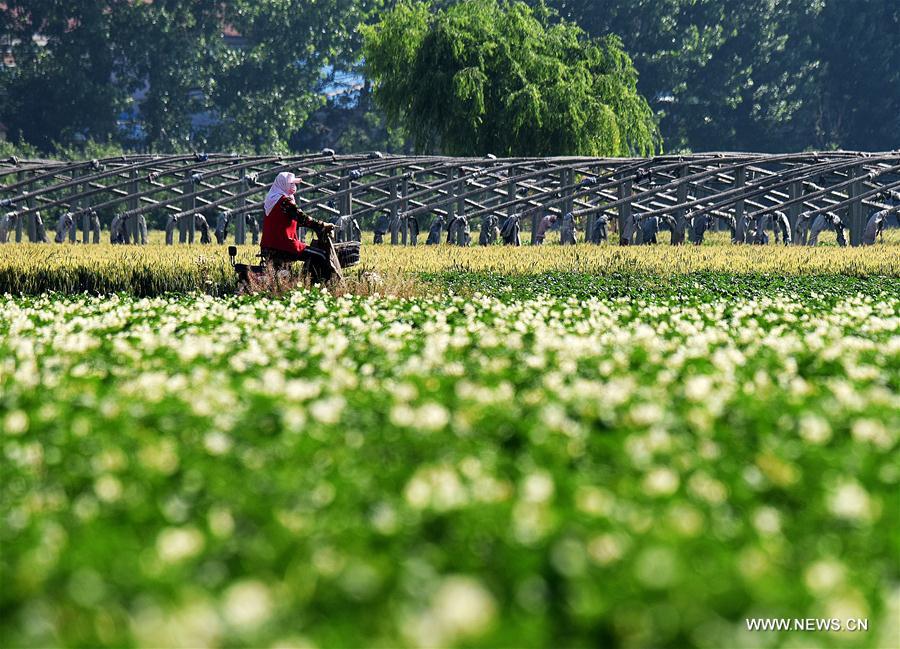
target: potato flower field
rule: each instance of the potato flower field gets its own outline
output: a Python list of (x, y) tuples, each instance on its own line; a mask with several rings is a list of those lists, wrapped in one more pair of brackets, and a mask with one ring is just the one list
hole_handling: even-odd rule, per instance
[[(421, 290), (402, 297), (303, 289), (281, 295), (235, 295), (221, 248), (24, 247), (0, 250), (0, 482), (0, 646), (149, 647), (897, 647), (900, 631), (900, 245), (864, 249), (696, 248), (478, 250), (368, 247), (363, 265), (380, 273), (414, 274)], [(749, 631), (747, 622), (761, 617), (840, 620), (842, 631)], [(215, 260), (217, 271), (178, 278), (200, 253)], [(91, 287), (58, 279), (77, 272)], [(854, 620), (867, 620), (865, 632), (846, 629)]]

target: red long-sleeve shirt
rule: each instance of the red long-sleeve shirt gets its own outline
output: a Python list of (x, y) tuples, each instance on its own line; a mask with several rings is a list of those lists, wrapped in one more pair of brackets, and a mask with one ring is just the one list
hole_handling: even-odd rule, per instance
[(300, 252), (307, 246), (297, 237), (297, 227), (316, 228), (324, 224), (312, 218), (298, 208), (293, 198), (284, 195), (264, 218), (262, 237), (260, 244), (262, 248), (268, 248), (281, 251), (296, 253)]

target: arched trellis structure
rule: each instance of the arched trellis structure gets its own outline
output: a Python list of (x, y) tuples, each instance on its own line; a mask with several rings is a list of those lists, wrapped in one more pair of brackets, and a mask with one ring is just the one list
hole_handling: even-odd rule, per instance
[(882, 218), (900, 210), (900, 151), (879, 153), (836, 151), (788, 154), (712, 153), (642, 159), (567, 157), (543, 158), (456, 158), (437, 156), (397, 156), (372, 153), (337, 155), (327, 150), (317, 154), (290, 156), (240, 156), (232, 154), (135, 155), (76, 162), (7, 159), (0, 166), (0, 241), (40, 240), (43, 219), (57, 226), (57, 241), (98, 242), (100, 227), (118, 223), (125, 242), (141, 242), (141, 223), (149, 213), (165, 214), (172, 243), (176, 227), (179, 242), (194, 242), (198, 225), (215, 216), (219, 230), (229, 226), (236, 243), (247, 243), (248, 231), (262, 215), (262, 200), (277, 172), (291, 171), (298, 177), (300, 206), (322, 219), (352, 216), (362, 223), (378, 216), (392, 244), (416, 244), (420, 224), (425, 230), (438, 215), (448, 222), (462, 218), (497, 223), (517, 214), (536, 242), (540, 218), (571, 213), (588, 241), (599, 223), (609, 219), (620, 244), (641, 243), (647, 221), (669, 228), (673, 244), (696, 238), (697, 221), (721, 220), (730, 226), (733, 242), (746, 243), (770, 221), (785, 223), (794, 243), (804, 243), (803, 228), (822, 214), (848, 230), (851, 246), (866, 243), (876, 212), (886, 210)]

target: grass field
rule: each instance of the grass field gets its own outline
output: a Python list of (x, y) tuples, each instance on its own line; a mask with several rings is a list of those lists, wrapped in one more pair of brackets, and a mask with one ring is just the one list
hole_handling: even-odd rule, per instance
[[(198, 287), (222, 294), (231, 286), (224, 248), (31, 246), (0, 248), (0, 282), (21, 281), (19, 295), (0, 299), (0, 646), (172, 646), (797, 647), (893, 647), (900, 639), (900, 299), (897, 244), (859, 250), (704, 247), (491, 249), (365, 247), (363, 264), (390, 279), (412, 273), (424, 289), (399, 297), (298, 291), (275, 298), (184, 293)], [(867, 632), (747, 632), (747, 618), (866, 619)], [(90, 277), (101, 296), (41, 294), (48, 286), (70, 290)]]

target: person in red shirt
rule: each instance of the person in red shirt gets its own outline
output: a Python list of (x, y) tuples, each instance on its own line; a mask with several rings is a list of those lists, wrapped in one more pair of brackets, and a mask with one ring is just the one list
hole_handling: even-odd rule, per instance
[(334, 228), (333, 224), (314, 219), (303, 212), (297, 205), (294, 196), (297, 190), (295, 175), (289, 172), (280, 172), (264, 200), (265, 214), (262, 237), (260, 244), (263, 257), (278, 264), (300, 261), (307, 264), (314, 281), (329, 281), (332, 272), (328, 257), (320, 250), (308, 246), (300, 240), (297, 231), (298, 227), (310, 228), (321, 237), (329, 236)]

